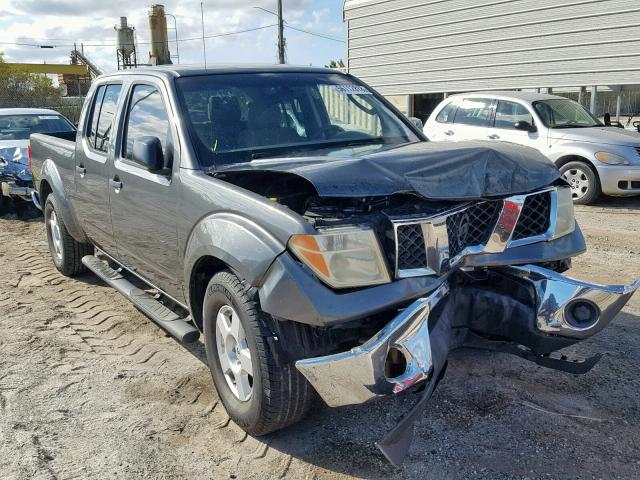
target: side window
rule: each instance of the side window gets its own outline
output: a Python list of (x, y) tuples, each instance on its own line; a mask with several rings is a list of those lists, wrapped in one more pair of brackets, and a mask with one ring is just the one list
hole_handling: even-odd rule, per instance
[(454, 117), (456, 112), (457, 105), (455, 100), (450, 102), (440, 111), (436, 117), (436, 122), (441, 123), (451, 123), (454, 121)]
[(170, 124), (161, 94), (155, 87), (143, 84), (134, 85), (129, 103), (127, 119), (124, 131), (123, 158), (132, 159), (134, 141), (138, 138), (145, 136), (157, 137), (161, 143), (166, 167), (170, 166), (169, 140), (170, 136), (169, 132)]
[(454, 123), (459, 124), (463, 124), (475, 126), (488, 126), (491, 115), (492, 99), (476, 98), (465, 98), (459, 105), (456, 111)]
[(525, 121), (534, 126), (534, 120), (531, 114), (526, 107), (518, 103), (506, 101), (498, 101), (496, 109), (494, 127), (501, 129), (513, 129), (516, 123), (520, 121)]
[(95, 148), (101, 152), (106, 152), (111, 137), (112, 139), (114, 126), (113, 125), (119, 96), (122, 86), (118, 84), (112, 84), (107, 86), (102, 102), (97, 126)]
[(95, 144), (98, 121), (99, 114), (105, 90), (105, 86), (101, 84), (98, 88), (94, 96), (89, 117), (86, 124), (88, 133), (87, 132), (86, 136), (91, 147), (95, 148)]

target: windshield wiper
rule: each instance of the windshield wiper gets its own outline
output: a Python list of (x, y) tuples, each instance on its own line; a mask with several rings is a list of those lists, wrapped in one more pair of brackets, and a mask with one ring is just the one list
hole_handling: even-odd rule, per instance
[(310, 143), (298, 144), (287, 146), (281, 146), (265, 149), (256, 149), (251, 155), (251, 159), (255, 160), (273, 157), (289, 152), (305, 150), (314, 150), (328, 148), (338, 148), (376, 144), (386, 144), (388, 140), (383, 137), (375, 137), (373, 138), (349, 139), (345, 140)]

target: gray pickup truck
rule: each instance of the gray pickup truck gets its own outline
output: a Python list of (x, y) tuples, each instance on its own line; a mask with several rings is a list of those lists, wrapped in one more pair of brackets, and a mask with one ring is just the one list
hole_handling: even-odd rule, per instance
[(98, 77), (87, 98), (75, 141), (41, 134), (31, 135), (31, 157), (37, 202), (44, 211), (49, 248), (56, 267), (68, 277), (90, 270), (123, 294), (159, 326), (182, 342), (195, 342), (202, 332), (214, 385), (231, 418), (251, 435), (262, 435), (285, 427), (302, 418), (318, 394), (330, 407), (364, 403), (382, 395), (419, 391), (416, 404), (377, 446), (392, 463), (401, 463), (409, 446), (414, 420), (424, 413), (429, 398), (444, 373), (449, 350), (467, 345), (513, 354), (549, 368), (585, 374), (600, 357), (572, 361), (553, 353), (601, 331), (617, 314), (640, 284), (601, 287), (560, 275), (585, 248), (584, 237), (575, 221), (570, 189), (554, 165), (535, 150), (510, 144), (474, 142), (428, 143), (419, 128), (372, 89), (354, 77), (323, 68), (267, 67), (149, 68)]

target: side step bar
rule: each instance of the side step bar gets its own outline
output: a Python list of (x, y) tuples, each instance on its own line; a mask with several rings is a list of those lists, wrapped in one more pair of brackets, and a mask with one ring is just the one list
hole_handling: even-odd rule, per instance
[(156, 324), (182, 343), (193, 343), (199, 338), (199, 331), (190, 323), (188, 318), (182, 318), (154, 298), (148, 293), (136, 287), (131, 283), (119, 272), (111, 268), (104, 262), (95, 256), (89, 255), (82, 258), (82, 263), (95, 274), (127, 298)]

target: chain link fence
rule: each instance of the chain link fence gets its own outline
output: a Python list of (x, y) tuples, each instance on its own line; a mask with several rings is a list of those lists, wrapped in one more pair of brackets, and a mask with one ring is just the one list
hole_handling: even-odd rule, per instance
[(58, 112), (68, 118), (72, 123), (76, 124), (79, 120), (80, 115), (85, 97), (57, 97), (51, 96), (39, 97), (35, 95), (31, 96), (17, 96), (12, 92), (8, 92), (0, 86), (0, 108), (37, 108), (50, 109)]
[[(620, 111), (621, 115), (620, 120), (624, 126), (630, 127), (632, 122), (640, 118), (640, 90), (621, 91), (621, 106)], [(609, 113), (612, 119), (615, 119), (617, 108), (617, 92), (613, 91), (606, 91), (598, 90), (596, 98), (596, 116), (602, 118), (605, 113)], [(591, 89), (586, 89), (581, 95), (577, 92), (567, 92), (555, 91), (552, 93), (576, 100), (589, 111), (591, 103)]]

